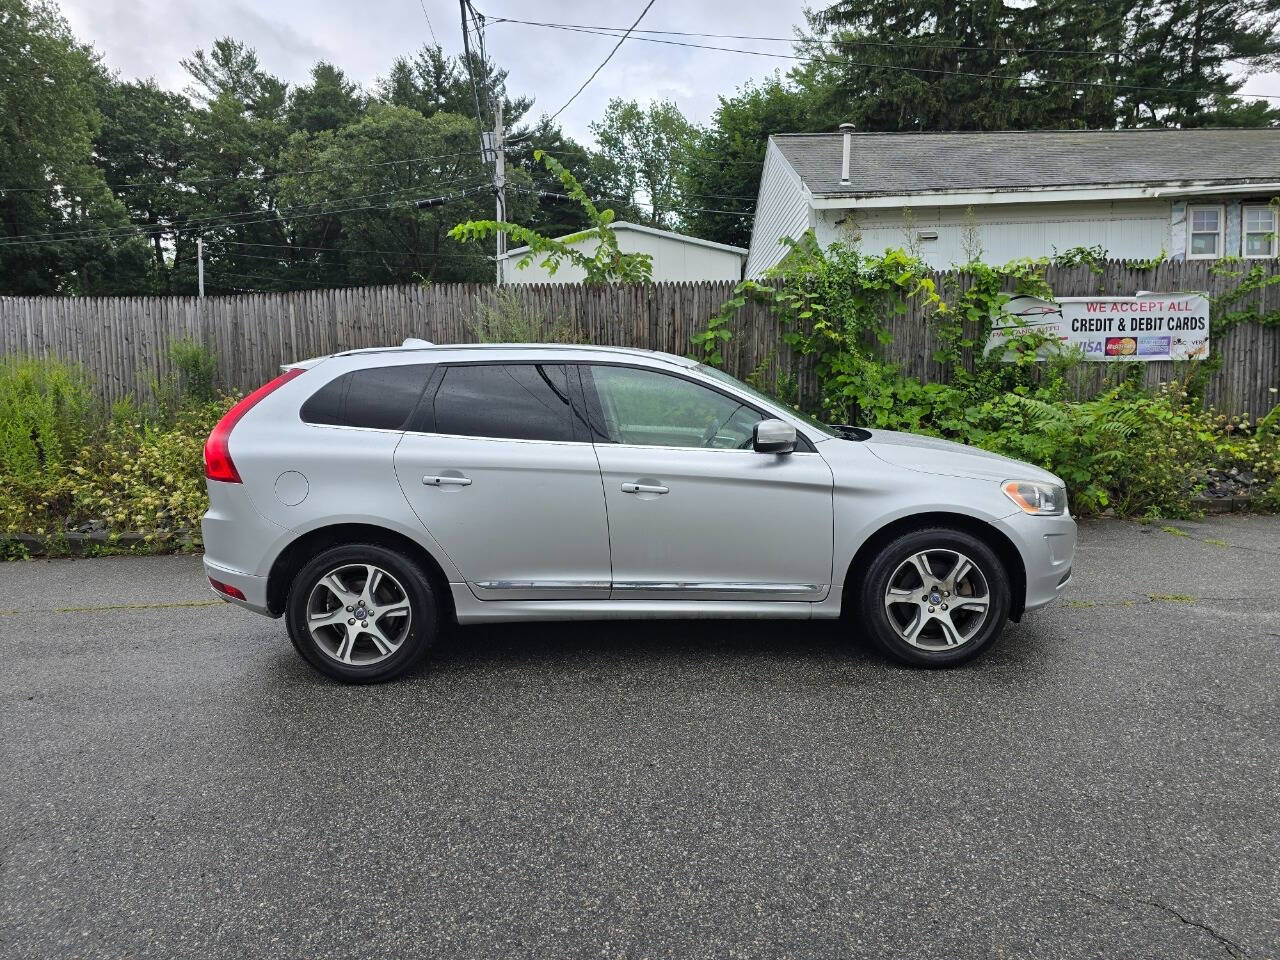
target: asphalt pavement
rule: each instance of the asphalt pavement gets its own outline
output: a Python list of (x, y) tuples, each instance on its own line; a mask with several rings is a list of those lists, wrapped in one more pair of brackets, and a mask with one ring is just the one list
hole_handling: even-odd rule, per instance
[(456, 631), (413, 676), (383, 687), (342, 687), (310, 673), (289, 645), (282, 625), (212, 599), (192, 556), (0, 563), (0, 957), (1036, 957), (1221, 958), (1280, 956), (1280, 517), (1229, 517), (1163, 528), (1111, 521), (1082, 525), (1076, 577), (1066, 599), (1010, 628), (1000, 645), (968, 667), (943, 673), (906, 669), (884, 660), (839, 625), (705, 622), (477, 627)]

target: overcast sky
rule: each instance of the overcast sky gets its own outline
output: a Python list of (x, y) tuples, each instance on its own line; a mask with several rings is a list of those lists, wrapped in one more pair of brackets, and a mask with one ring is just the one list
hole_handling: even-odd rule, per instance
[[(219, 36), (231, 35), (254, 46), (265, 68), (290, 83), (303, 82), (316, 59), (330, 60), (367, 87), (395, 58), (432, 40), (427, 18), (447, 53), (456, 53), (461, 45), (458, 3), (451, 0), (204, 0), (61, 0), (62, 9), (78, 37), (93, 44), (112, 68), (128, 79), (154, 77), (161, 85), (180, 90), (188, 81), (178, 61)], [(791, 63), (787, 61), (629, 40), (560, 119), (569, 135), (589, 141), (588, 124), (599, 117), (609, 98), (673, 99), (690, 119), (707, 122), (720, 94)], [(509, 89), (536, 97), (533, 114), (557, 111), (616, 43), (613, 38), (512, 24), (491, 24), (487, 32), (489, 56), (510, 71)], [(802, 20), (803, 0), (657, 0), (640, 26), (659, 29), (788, 37)], [(473, 0), (475, 7), (492, 20), (505, 15), (531, 20), (626, 27), (638, 16), (645, 0), (605, 3), (559, 0)], [(788, 43), (687, 38), (694, 42), (790, 54)], [(1245, 92), (1280, 94), (1280, 76), (1251, 78)]]
[[(398, 54), (409, 53), (431, 39), (424, 5), (436, 37), (449, 54), (461, 48), (459, 4), (452, 0), (324, 0), (277, 0), (271, 3), (236, 0), (61, 0), (62, 10), (79, 38), (93, 43), (110, 67), (129, 79), (153, 77), (162, 85), (180, 90), (188, 81), (178, 61), (217, 37), (229, 34), (254, 46), (265, 68), (290, 83), (303, 82), (316, 59), (330, 60), (361, 84), (370, 85)], [(674, 99), (690, 119), (706, 121), (715, 107), (717, 94), (788, 65), (789, 61), (628, 41), (561, 118), (567, 133), (587, 140), (589, 123), (599, 117), (610, 97)], [(491, 24), (486, 34), (489, 56), (510, 71), (509, 89), (536, 97), (533, 114), (556, 111), (607, 54), (617, 40), (606, 37), (512, 24)], [(788, 37), (802, 18), (802, 0), (699, 0), (694, 3), (657, 0), (641, 27)], [(645, 6), (643, 0), (591, 4), (566, 0), (474, 0), (474, 6), (489, 18), (504, 16), (564, 23), (627, 27)], [(788, 43), (691, 40), (790, 54)]]

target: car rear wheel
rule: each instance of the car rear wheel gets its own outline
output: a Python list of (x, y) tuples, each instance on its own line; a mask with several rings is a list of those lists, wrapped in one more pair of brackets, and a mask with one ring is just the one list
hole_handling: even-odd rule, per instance
[(967, 662), (1002, 634), (1010, 610), (1011, 592), (1008, 575), (994, 552), (981, 540), (961, 530), (941, 527), (911, 531), (890, 542), (872, 562), (863, 581), (860, 599), (861, 618), (877, 645), (896, 658), (911, 664), (935, 667), (952, 666)]
[(376, 544), (352, 544), (325, 549), (304, 566), (294, 578), (287, 601), (286, 620), (293, 646), (312, 667), (333, 678), (349, 683), (372, 683), (395, 678), (421, 660), (438, 633), (437, 606), (431, 584), (418, 565), (399, 552)]

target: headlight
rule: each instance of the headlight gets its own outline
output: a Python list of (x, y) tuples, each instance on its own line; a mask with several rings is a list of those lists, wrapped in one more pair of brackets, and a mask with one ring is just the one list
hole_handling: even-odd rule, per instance
[(1011, 480), (1004, 483), (1002, 487), (1004, 494), (1026, 513), (1039, 516), (1063, 515), (1066, 508), (1066, 492), (1063, 487), (1052, 484), (1040, 482)]

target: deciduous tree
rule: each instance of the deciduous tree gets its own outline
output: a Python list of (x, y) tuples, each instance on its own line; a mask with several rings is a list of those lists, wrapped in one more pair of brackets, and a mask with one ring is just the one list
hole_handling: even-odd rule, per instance
[[(759, 83), (748, 83), (729, 96), (722, 96), (710, 124), (698, 144), (686, 155), (680, 170), (682, 194), (688, 206), (681, 219), (685, 229), (696, 236), (745, 247), (750, 241), (752, 219), (768, 138), (775, 133), (805, 132), (812, 129), (811, 106), (804, 93), (775, 74)], [(745, 215), (720, 211), (747, 211)]]
[(93, 142), (99, 123), (94, 92), (105, 76), (92, 52), (77, 42), (53, 5), (39, 0), (0, 0), (0, 293), (21, 294), (113, 292), (115, 284), (139, 283), (147, 271), (146, 248), (131, 229), (123, 207), (111, 192), (100, 169), (93, 163)]
[(597, 140), (604, 178), (610, 189), (610, 200), (630, 204), (639, 200), (641, 221), (664, 229), (679, 226), (682, 205), (680, 169), (698, 147), (701, 132), (684, 117), (672, 101), (656, 101), (642, 107), (638, 102), (615, 98), (610, 101), (601, 120), (590, 125)]

